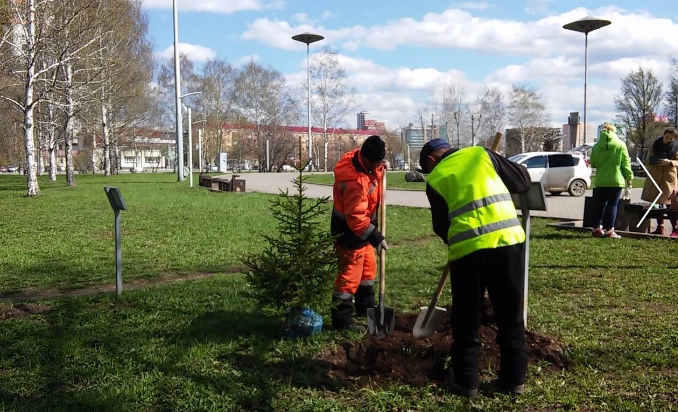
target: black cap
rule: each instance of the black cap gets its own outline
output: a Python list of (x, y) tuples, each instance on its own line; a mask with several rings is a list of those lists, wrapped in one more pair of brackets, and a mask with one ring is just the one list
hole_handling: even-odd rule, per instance
[(372, 161), (381, 161), (385, 158), (386, 152), (385, 147), (385, 143), (380, 136), (376, 135), (370, 135), (361, 146), (361, 152), (364, 157)]
[(430, 171), (426, 170), (426, 159), (434, 152), (441, 149), (446, 148), (452, 148), (445, 140), (441, 139), (433, 139), (426, 143), (421, 150), (420, 155), (420, 167), (424, 173), (430, 173)]

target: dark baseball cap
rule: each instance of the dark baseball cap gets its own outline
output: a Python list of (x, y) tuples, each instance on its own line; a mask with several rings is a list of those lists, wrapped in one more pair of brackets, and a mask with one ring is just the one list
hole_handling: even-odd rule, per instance
[(430, 171), (426, 170), (426, 159), (434, 152), (438, 150), (446, 148), (448, 149), (452, 147), (444, 140), (439, 138), (428, 141), (421, 150), (419, 163), (421, 168), (424, 173), (430, 173)]

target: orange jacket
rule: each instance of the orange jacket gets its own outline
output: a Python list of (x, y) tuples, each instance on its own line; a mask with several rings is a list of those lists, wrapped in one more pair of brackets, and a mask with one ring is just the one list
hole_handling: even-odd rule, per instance
[(339, 245), (347, 248), (356, 249), (366, 246), (374, 237), (369, 236), (378, 229), (377, 218), (380, 200), (382, 177), (385, 169), (380, 165), (373, 173), (367, 171), (362, 161), (359, 148), (344, 154), (334, 169), (333, 201), (334, 205), (331, 222), (331, 232), (336, 238)]

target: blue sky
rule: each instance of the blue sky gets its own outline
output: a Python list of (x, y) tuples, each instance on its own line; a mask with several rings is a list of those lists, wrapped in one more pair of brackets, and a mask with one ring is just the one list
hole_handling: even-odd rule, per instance
[[(589, 35), (589, 118), (591, 123), (606, 121), (614, 115), (614, 97), (618, 92), (621, 78), (640, 65), (650, 68), (665, 82), (670, 72), (669, 55), (678, 58), (678, 2), (653, 0), (640, 2), (627, 0), (606, 1), (590, 0), (579, 4), (562, 0), (520, 0), (472, 2), (382, 0), (329, 2), (302, 0), (178, 0), (180, 45), (197, 65), (209, 57), (223, 58), (235, 64), (253, 58), (282, 72), (292, 84), (305, 80), (305, 46), (290, 40), (291, 35), (307, 31), (325, 35), (326, 39), (310, 50), (327, 45), (339, 50), (351, 84), (358, 90), (359, 110), (368, 110), (376, 120), (386, 120), (389, 127), (396, 127), (415, 117), (423, 104), (451, 84), (462, 87), (472, 99), (487, 84), (509, 90), (512, 83), (529, 83), (540, 87), (553, 125), (563, 125), (570, 111), (583, 111), (583, 77), (584, 35), (563, 30), (563, 24), (590, 14), (611, 20), (611, 25)], [(149, 19), (150, 35), (159, 56), (171, 56), (173, 40), (172, 0), (143, 0)]]

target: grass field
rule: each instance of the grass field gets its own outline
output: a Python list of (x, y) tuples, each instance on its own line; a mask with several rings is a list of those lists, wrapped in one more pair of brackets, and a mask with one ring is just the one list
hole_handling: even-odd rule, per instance
[[(571, 367), (559, 373), (542, 373), (537, 365), (529, 367), (528, 392), (516, 401), (502, 395), (466, 401), (435, 387), (413, 388), (406, 386), (355, 390), (328, 379), (317, 366), (316, 355), (344, 338), (331, 330), (299, 343), (278, 339), (274, 327), (241, 292), (247, 287), (241, 274), (220, 273), (237, 264), (243, 254), (260, 250), (258, 235), (275, 229), (264, 194), (213, 193), (174, 182), (174, 175), (147, 174), (104, 177), (79, 176), (76, 189), (41, 181), (43, 195), (36, 199), (24, 198), (23, 178), (0, 176), (0, 291), (80, 287), (114, 282), (112, 216), (102, 186), (119, 186), (130, 210), (123, 212), (124, 280), (215, 272), (211, 277), (123, 292), (121, 300), (107, 294), (0, 304), (0, 411), (468, 411), (547, 410), (674, 411), (678, 400), (678, 284), (675, 244), (671, 240), (595, 239), (586, 234), (554, 230), (536, 218), (533, 227), (530, 282), (530, 329), (556, 337), (567, 345)], [(400, 312), (412, 311), (433, 294), (445, 257), (443, 244), (431, 235), (427, 210), (393, 207), (389, 212), (388, 303)], [(444, 291), (442, 302), (449, 302), (449, 290)]]
[[(408, 190), (425, 190), (425, 182), (409, 182), (405, 181), (405, 172), (389, 172), (387, 178), (387, 189)], [(330, 185), (333, 184), (334, 180), (333, 174), (329, 173), (330, 174), (317, 174), (309, 175), (307, 182), (309, 183), (322, 184), (326, 184)], [(644, 178), (637, 178), (633, 180), (633, 188), (642, 188), (645, 180)]]

